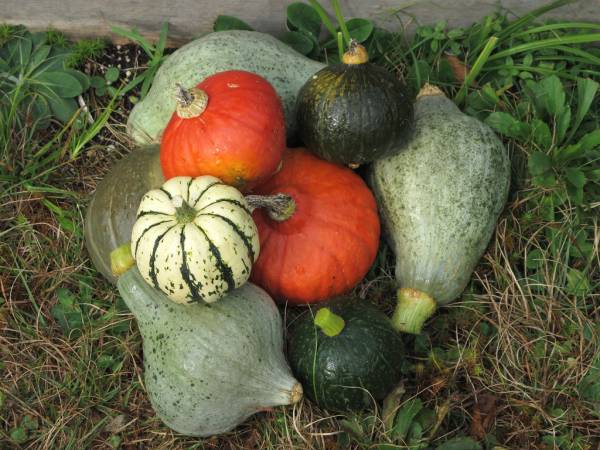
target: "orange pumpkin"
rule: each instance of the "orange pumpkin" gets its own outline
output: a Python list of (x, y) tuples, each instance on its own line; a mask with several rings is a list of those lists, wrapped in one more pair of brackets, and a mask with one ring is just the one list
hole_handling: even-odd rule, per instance
[(320, 159), (303, 149), (293, 149), (285, 151), (282, 170), (254, 191), (259, 194), (268, 195), (283, 193), (288, 195), (294, 200), (295, 207), (288, 218), (280, 217), (276, 220), (264, 209), (256, 209), (253, 214), (259, 233), (261, 252), (252, 270), (251, 280), (262, 287), (277, 299), (294, 303), (310, 303), (322, 301), (349, 291), (359, 283), (371, 266), (377, 254), (380, 234), (380, 223), (374, 198), (364, 181), (350, 169)]
[(161, 142), (161, 166), (166, 179), (178, 176), (191, 176), (212, 175), (237, 188), (246, 189), (272, 175), (279, 167), (285, 146), (285, 124), (282, 104), (276, 92), (267, 80), (253, 73), (242, 71), (224, 71), (208, 77), (193, 89), (187, 90), (180, 87), (177, 96), (177, 108), (163, 134)]

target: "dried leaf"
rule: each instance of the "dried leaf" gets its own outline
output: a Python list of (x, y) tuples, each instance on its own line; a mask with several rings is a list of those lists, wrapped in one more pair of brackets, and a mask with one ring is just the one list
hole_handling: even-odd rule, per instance
[(453, 73), (455, 80), (460, 83), (463, 83), (467, 75), (469, 70), (468, 66), (457, 57), (453, 55), (445, 55), (445, 60), (449, 63)]
[(471, 435), (477, 439), (480, 440), (484, 439), (487, 433), (495, 421), (497, 409), (497, 397), (490, 394), (483, 394), (477, 398), (475, 405), (473, 407), (471, 429)]

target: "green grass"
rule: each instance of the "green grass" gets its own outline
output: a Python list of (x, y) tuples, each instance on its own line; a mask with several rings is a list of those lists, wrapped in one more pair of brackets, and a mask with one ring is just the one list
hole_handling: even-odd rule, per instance
[[(600, 235), (599, 142), (583, 154), (573, 149), (584, 137), (600, 127), (600, 95), (595, 93), (579, 126), (575, 127), (577, 112), (589, 96), (578, 90), (577, 78), (597, 75), (599, 51), (587, 43), (597, 39), (597, 26), (565, 23), (539, 24), (493, 16), (465, 30), (422, 26), (412, 38), (394, 34), (383, 59), (415, 88), (428, 80), (443, 86), (467, 112), (489, 122), (503, 135), (513, 163), (512, 193), (494, 235), (464, 294), (457, 302), (439, 311), (419, 337), (405, 337), (409, 354), (404, 368), (403, 393), (369, 413), (333, 417), (306, 400), (295, 406), (260, 413), (230, 433), (204, 440), (177, 436), (156, 418), (143, 388), (141, 338), (135, 322), (115, 289), (93, 269), (85, 251), (82, 229), (85, 208), (98, 181), (131, 146), (123, 131), (124, 115), (120, 101), (85, 95), (94, 122), (53, 124), (48, 130), (32, 134), (5, 126), (0, 130), (12, 152), (11, 166), (0, 170), (0, 293), (0, 448), (267, 448), (407, 448), (403, 440), (419, 437), (430, 449), (452, 438), (464, 438), (458, 448), (465, 450), (477, 440), (483, 448), (595, 449), (600, 441)], [(389, 247), (382, 245), (376, 264), (355, 292), (390, 313), (394, 303), (394, 260)], [(456, 80), (444, 57), (449, 50), (472, 68), (466, 80)], [(533, 93), (541, 79), (555, 107), (536, 108)], [(567, 104), (571, 111), (570, 125), (560, 138), (559, 127)], [(0, 41), (12, 33), (14, 28), (0, 27)], [(545, 122), (549, 135), (541, 131)]]

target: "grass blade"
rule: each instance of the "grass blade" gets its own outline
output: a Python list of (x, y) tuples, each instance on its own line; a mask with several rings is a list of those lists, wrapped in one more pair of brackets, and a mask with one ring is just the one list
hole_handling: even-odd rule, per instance
[(524, 52), (546, 48), (553, 47), (576, 44), (587, 44), (600, 42), (600, 33), (572, 35), (555, 38), (544, 39), (539, 41), (530, 42), (512, 47), (495, 54), (488, 59), (491, 61)]
[(340, 28), (344, 38), (346, 45), (349, 45), (350, 37), (348, 29), (347, 29), (340, 5), (339, 0), (331, 0), (332, 5)]
[(313, 7), (320, 17), (323, 24), (332, 36), (336, 36), (336, 29), (329, 17), (327, 13), (321, 5), (317, 0), (308, 0), (311, 6)]
[(488, 40), (466, 77), (461, 87), (454, 100), (457, 105), (460, 105), (466, 97), (467, 91), (483, 68), (483, 67), (490, 58), (489, 57), (492, 51), (498, 42), (498, 38), (492, 35)]

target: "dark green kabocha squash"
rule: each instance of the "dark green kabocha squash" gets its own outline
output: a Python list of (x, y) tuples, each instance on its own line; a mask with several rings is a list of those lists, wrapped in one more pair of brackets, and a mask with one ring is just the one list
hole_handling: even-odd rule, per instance
[(391, 391), (401, 378), (400, 368), (403, 360), (404, 348), (401, 335), (394, 330), (388, 317), (374, 306), (363, 300), (348, 298), (340, 298), (318, 309), (309, 310), (298, 319), (297, 325), (293, 327), (288, 345), (288, 358), (294, 374), (303, 386), (306, 395), (320, 406), (331, 411), (361, 410), (373, 407), (374, 401), (382, 400)]
[(300, 90), (297, 102), (297, 120), (300, 136), (307, 148), (329, 161), (355, 166), (373, 161), (390, 154), (403, 142), (409, 132), (413, 114), (412, 99), (406, 86), (393, 74), (381, 67), (368, 62), (368, 55), (366, 49), (352, 40), (349, 49), (343, 56), (342, 63), (324, 68), (311, 77)]

